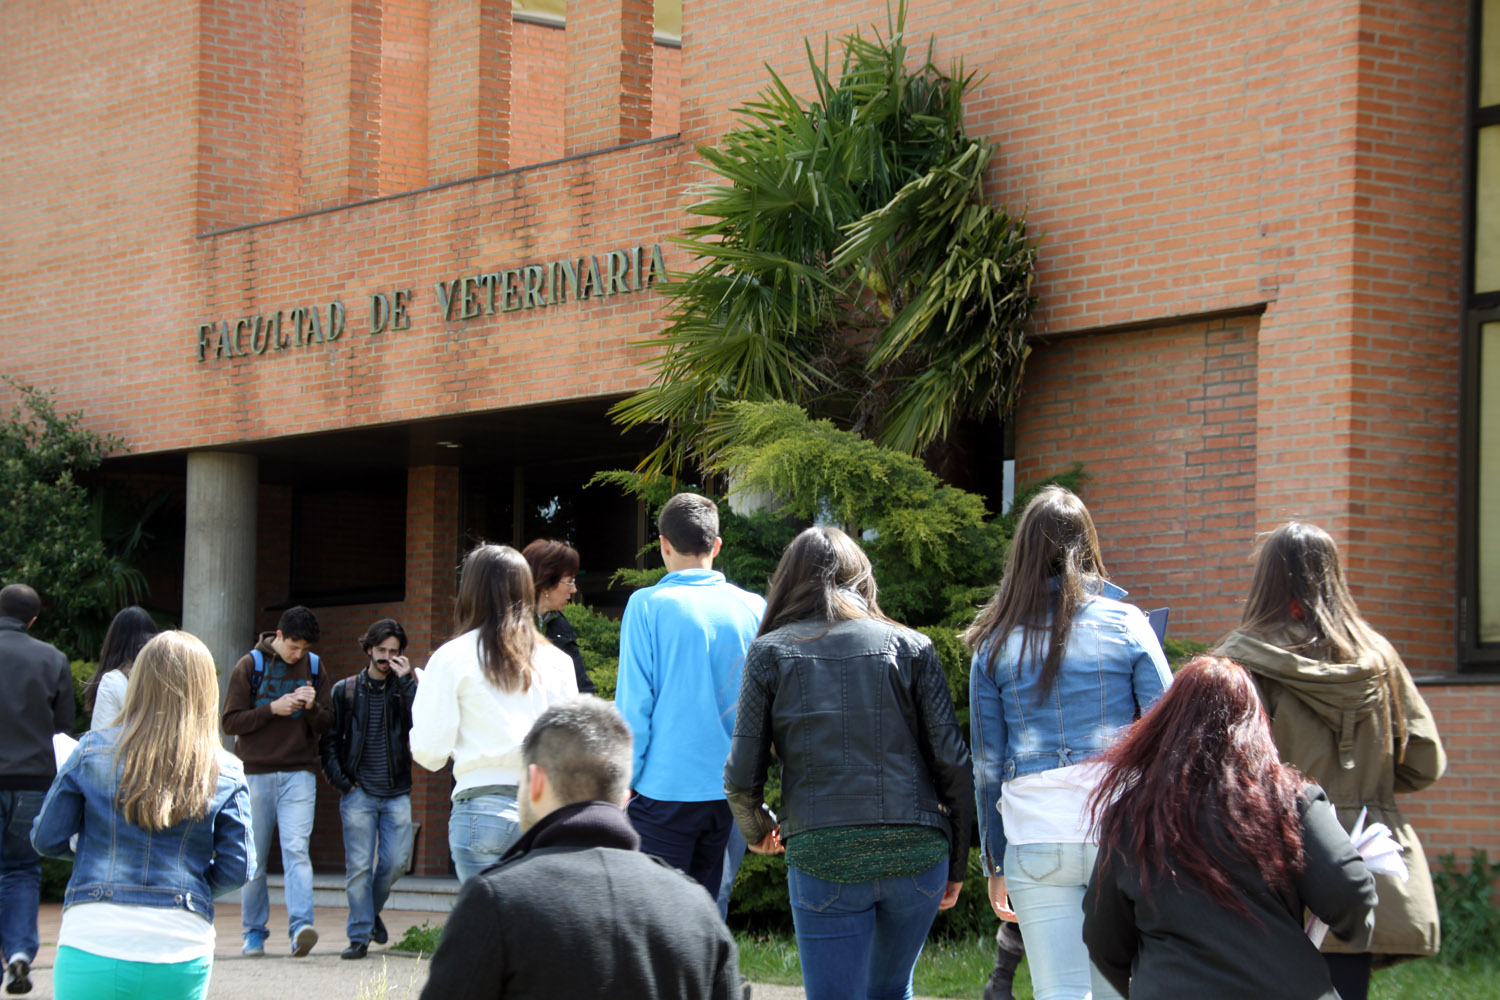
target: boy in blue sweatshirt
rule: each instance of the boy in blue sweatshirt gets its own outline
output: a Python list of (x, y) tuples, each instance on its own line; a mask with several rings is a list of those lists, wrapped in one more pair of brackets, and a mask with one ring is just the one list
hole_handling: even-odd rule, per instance
[(712, 896), (718, 893), (732, 820), (722, 789), (722, 773), (733, 729), (745, 652), (757, 632), (765, 606), (765, 599), (728, 583), (711, 565), (720, 550), (718, 509), (712, 500), (693, 493), (679, 493), (666, 503), (658, 518), (661, 549), (668, 574), (657, 583), (630, 596), (622, 623), (616, 704), (634, 734), (634, 763), (628, 816), (642, 840), (641, 850), (661, 857), (699, 881)]

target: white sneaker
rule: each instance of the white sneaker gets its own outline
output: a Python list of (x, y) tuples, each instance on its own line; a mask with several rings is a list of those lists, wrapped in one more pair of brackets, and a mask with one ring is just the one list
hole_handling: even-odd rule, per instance
[(310, 925), (305, 925), (296, 931), (293, 937), (292, 957), (305, 957), (317, 943), (319, 935), (316, 929)]

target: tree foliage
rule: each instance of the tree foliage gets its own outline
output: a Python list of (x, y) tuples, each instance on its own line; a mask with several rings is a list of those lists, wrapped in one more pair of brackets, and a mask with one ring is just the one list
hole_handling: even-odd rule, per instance
[(134, 536), (110, 545), (110, 512), (102, 494), (91, 494), (79, 479), (98, 466), (121, 442), (83, 428), (81, 412), (58, 413), (51, 395), (9, 378), (5, 381), (21, 396), (7, 420), (0, 422), (0, 551), (0, 583), (26, 582), (42, 595), (45, 609), (33, 628), (33, 634), (58, 646), (76, 660), (96, 657), (105, 627), (118, 607), (138, 601), (145, 590), (144, 576), (128, 563), (129, 550), (142, 540), (139, 518), (126, 531)]
[(663, 426), (663, 442), (642, 465), (647, 471), (681, 473), (703, 456), (702, 432), (714, 413), (732, 400), (787, 400), (901, 452), (918, 453), (945, 434), (956, 418), (1006, 413), (1014, 403), (1027, 351), (1022, 332), (1036, 301), (1030, 290), (1036, 254), (1023, 221), (983, 202), (983, 179), (995, 151), (986, 140), (965, 135), (962, 98), (974, 79), (960, 64), (943, 73), (928, 56), (910, 70), (903, 3), (884, 37), (845, 36), (838, 79), (831, 73), (827, 42), (820, 60), (806, 47), (817, 96), (805, 104), (773, 70), (770, 88), (739, 110), (740, 125), (699, 155), (715, 178), (694, 190), (700, 199), (688, 210), (703, 219), (677, 241), (695, 257), (697, 268), (663, 284), (673, 303), (668, 329), (653, 347), (654, 385), (617, 405), (613, 414), (622, 424)]

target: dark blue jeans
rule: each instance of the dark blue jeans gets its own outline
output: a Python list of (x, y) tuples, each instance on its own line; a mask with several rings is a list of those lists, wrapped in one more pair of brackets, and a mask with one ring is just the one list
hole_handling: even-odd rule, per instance
[(922, 874), (857, 883), (832, 883), (788, 867), (789, 893), (807, 1000), (905, 1000), (912, 996), (912, 974), (946, 887), (948, 864), (947, 859)]
[(727, 802), (722, 799), (704, 802), (677, 802), (658, 800), (637, 793), (630, 801), (627, 810), (630, 821), (642, 840), (641, 851), (659, 857), (697, 880), (713, 898), (717, 899), (720, 891), (726, 847), (733, 822)]
[(39, 943), (37, 923), (41, 874), (38, 855), (32, 847), (30, 839), (31, 828), (45, 797), (45, 791), (19, 790), (0, 791), (0, 953), (6, 961), (22, 955), (29, 961), (36, 959)]

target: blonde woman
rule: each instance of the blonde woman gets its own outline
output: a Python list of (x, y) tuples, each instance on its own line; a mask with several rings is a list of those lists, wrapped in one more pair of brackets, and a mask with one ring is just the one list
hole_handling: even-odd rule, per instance
[(496, 862), (520, 837), (517, 788), (522, 770), (520, 743), (537, 718), (549, 705), (578, 693), (572, 660), (538, 633), (534, 616), (534, 591), (531, 569), (519, 551), (506, 545), (480, 544), (468, 554), (463, 563), (456, 603), (454, 638), (433, 652), (413, 704), (410, 743), (413, 759), (429, 770), (439, 770), (452, 760), (455, 783), (449, 826), (450, 853), (461, 882)]
[[(214, 951), (213, 900), (242, 886), (253, 866), (248, 789), (240, 762), (220, 747), (218, 736), (218, 689), (213, 659), (201, 641), (183, 631), (167, 631), (152, 637), (135, 659), (117, 726), (85, 734), (49, 789), (32, 832), (33, 847), (43, 855), (75, 860), (66, 892), (54, 977), (55, 996), (69, 1000), (137, 997), (155, 1000), (197, 1000), (206, 996)], [(68, 841), (77, 834), (76, 856)]]

